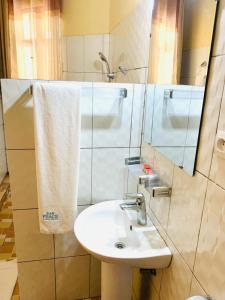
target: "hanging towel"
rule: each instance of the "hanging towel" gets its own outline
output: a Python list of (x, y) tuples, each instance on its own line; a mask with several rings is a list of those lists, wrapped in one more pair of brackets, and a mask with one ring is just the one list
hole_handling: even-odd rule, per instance
[(73, 231), (73, 227), (77, 211), (78, 174), (79, 170), (80, 152), (80, 129), (81, 125), (80, 108), (80, 89), (76, 85), (69, 83), (49, 83), (34, 83), (33, 88), (34, 112), (35, 144), (36, 165), (39, 217), (40, 229), (41, 233), (63, 233)]

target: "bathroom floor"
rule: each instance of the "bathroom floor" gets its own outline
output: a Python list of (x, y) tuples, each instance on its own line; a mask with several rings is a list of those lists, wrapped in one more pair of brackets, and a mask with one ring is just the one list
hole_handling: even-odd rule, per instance
[[(8, 261), (16, 258), (15, 247), (14, 229), (13, 222), (13, 218), (11, 198), (9, 181), (8, 176), (3, 182), (0, 187), (0, 262), (3, 261)], [(18, 283), (17, 283), (14, 289), (13, 295), (11, 300), (19, 300), (19, 292)]]

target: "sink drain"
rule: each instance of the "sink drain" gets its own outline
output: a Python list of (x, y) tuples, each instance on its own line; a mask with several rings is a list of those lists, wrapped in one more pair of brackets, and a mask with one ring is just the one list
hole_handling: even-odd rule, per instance
[(116, 248), (121, 249), (123, 249), (127, 246), (122, 242), (117, 242), (114, 244)]

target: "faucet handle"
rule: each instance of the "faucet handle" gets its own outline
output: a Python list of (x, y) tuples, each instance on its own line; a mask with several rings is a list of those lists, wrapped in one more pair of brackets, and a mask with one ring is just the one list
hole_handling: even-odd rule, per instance
[(170, 187), (164, 186), (155, 186), (157, 187), (152, 187), (151, 189), (151, 193), (152, 197), (170, 197), (172, 192), (172, 189)]

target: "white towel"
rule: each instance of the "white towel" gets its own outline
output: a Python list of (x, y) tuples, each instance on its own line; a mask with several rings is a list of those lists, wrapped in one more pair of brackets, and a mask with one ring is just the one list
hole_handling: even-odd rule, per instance
[(78, 182), (80, 154), (80, 128), (81, 124), (80, 109), (80, 88), (70, 83), (65, 84), (61, 83), (35, 83), (33, 86), (34, 112), (35, 142), (36, 166), (40, 230), (43, 233), (63, 233), (73, 231), (73, 227), (77, 211), (77, 202)]

